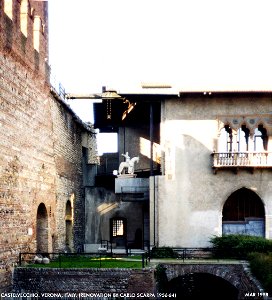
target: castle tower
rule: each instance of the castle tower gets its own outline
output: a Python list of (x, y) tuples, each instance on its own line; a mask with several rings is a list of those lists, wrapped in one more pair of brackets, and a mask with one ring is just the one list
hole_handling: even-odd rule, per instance
[(24, 64), (27, 70), (34, 72), (37, 79), (49, 82), (48, 50), (48, 1), (32, 0), (0, 0), (0, 33), (0, 49), (4, 56), (9, 54), (16, 58), (16, 60)]

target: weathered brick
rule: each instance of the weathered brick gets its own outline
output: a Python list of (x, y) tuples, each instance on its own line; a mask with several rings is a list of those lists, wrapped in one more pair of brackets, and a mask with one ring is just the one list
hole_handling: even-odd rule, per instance
[(64, 269), (51, 269), (37, 268), (33, 269), (27, 268), (18, 268), (15, 273), (14, 280), (14, 291), (19, 292), (60, 293), (64, 294), (69, 293), (128, 293), (132, 294), (143, 293), (155, 293), (155, 286), (154, 269), (148, 269), (139, 270), (129, 269)]
[[(48, 228), (44, 225), (47, 231), (48, 242), (47, 247), (48, 251), (55, 251), (64, 250), (66, 246), (66, 204), (69, 199), (72, 203), (73, 215), (73, 227), (72, 248), (77, 249), (84, 243), (84, 224), (81, 220), (84, 215), (84, 204), (82, 192), (83, 177), (82, 172), (82, 146), (85, 142), (86, 136), (90, 143), (88, 147), (92, 149), (89, 153), (95, 162), (95, 138), (91, 128), (81, 122), (67, 105), (52, 91), (48, 81), (49, 75), (47, 61), (48, 56), (47, 11), (47, 1), (29, 1), (30, 6), (28, 10), (28, 32), (27, 37), (23, 36), (20, 27), (20, 6), (24, 1), (13, 0), (13, 16), (12, 20), (5, 14), (3, 5), (0, 0), (0, 229), (0, 289), (4, 289), (11, 284), (11, 273), (18, 260), (19, 252), (35, 252), (37, 248), (37, 214), (39, 205), (43, 203), (46, 209)], [(44, 29), (40, 31), (40, 46), (39, 51), (33, 49), (33, 21), (35, 16), (40, 16)]]

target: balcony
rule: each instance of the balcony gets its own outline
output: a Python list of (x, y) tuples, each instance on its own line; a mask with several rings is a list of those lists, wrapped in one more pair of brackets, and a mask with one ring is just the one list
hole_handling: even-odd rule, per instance
[(216, 152), (212, 153), (213, 159), (213, 163), (212, 167), (213, 167), (215, 174), (218, 169), (232, 169), (236, 171), (243, 168), (248, 169), (254, 170), (254, 168), (272, 168), (272, 152), (262, 151), (264, 152)]

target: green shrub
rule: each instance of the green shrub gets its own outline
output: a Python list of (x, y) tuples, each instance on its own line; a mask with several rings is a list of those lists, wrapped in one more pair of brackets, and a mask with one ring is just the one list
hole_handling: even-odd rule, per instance
[(154, 247), (151, 251), (151, 258), (177, 258), (178, 256), (178, 255), (172, 248), (168, 247)]
[(254, 276), (259, 280), (266, 292), (271, 295), (272, 293), (272, 252), (266, 254), (264, 253), (255, 253), (257, 252), (249, 254), (250, 268)]
[(262, 237), (251, 236), (245, 235), (226, 235), (221, 237), (214, 237), (210, 240), (213, 245), (214, 256), (218, 258), (230, 258), (247, 259), (248, 254), (252, 252), (267, 253), (272, 251), (272, 241), (266, 239)]

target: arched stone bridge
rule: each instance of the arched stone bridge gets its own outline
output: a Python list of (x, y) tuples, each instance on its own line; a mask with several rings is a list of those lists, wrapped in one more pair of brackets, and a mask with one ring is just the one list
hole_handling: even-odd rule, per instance
[(190, 264), (187, 263), (183, 264), (169, 264), (163, 263), (159, 265), (164, 269), (164, 271), (168, 282), (174, 279), (190, 274), (198, 273), (205, 274), (210, 274), (222, 278), (228, 282), (238, 290), (238, 299), (269, 299), (264, 295), (266, 294), (262, 288), (259, 283), (251, 274), (247, 263), (236, 263), (224, 264), (220, 263), (206, 264), (198, 264), (200, 263)]

